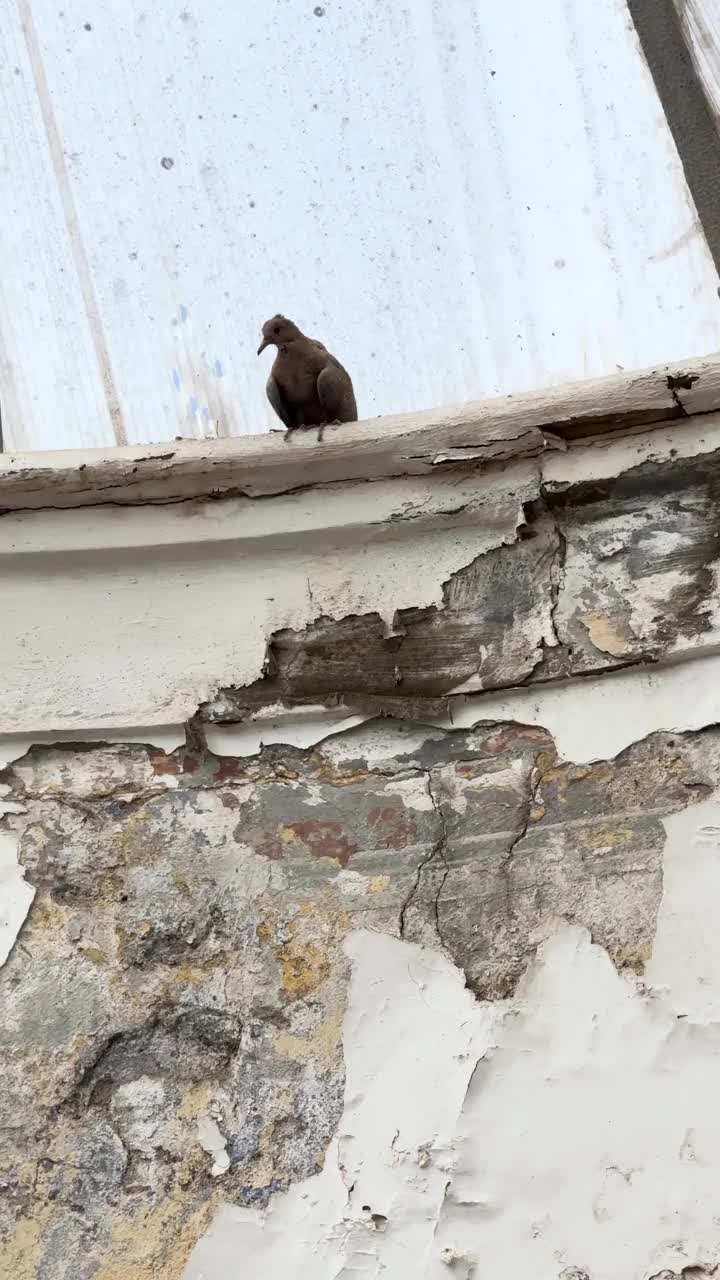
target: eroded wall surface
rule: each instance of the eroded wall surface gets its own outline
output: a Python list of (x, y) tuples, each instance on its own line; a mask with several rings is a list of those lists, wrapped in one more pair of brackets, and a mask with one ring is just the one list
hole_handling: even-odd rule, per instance
[[(280, 535), (291, 500), (264, 500), (252, 537), (237, 504), (3, 516), (5, 583), (14, 584), (15, 654), (35, 645), (21, 681), (44, 650), (49, 712), (8, 696), (0, 778), (0, 1271), (21, 1280), (231, 1280), (249, 1275), (296, 1280), (307, 1277), (532, 1275), (545, 1280), (607, 1280), (712, 1274), (720, 1260), (717, 1206), (720, 952), (715, 916), (720, 877), (720, 739), (716, 663), (718, 431), (710, 421), (483, 473), (366, 485), (365, 524), (352, 486), (344, 490), (345, 518), (322, 491), (298, 499), (293, 537)], [(205, 652), (189, 648), (184, 677), (162, 646), (178, 614), (182, 566), (189, 593), (201, 578), (212, 634)], [(42, 635), (71, 636), (78, 622), (59, 604), (73, 575), (97, 607), (75, 683), (53, 680), (66, 659)], [(28, 625), (44, 587), (47, 611), (34, 635)], [(120, 618), (112, 662), (99, 645)]]

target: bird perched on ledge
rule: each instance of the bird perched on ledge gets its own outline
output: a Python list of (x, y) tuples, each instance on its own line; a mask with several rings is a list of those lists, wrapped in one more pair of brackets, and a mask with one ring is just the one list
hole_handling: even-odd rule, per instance
[(306, 337), (293, 322), (278, 314), (262, 326), (263, 339), (258, 350), (258, 355), (269, 345), (276, 346), (277, 352), (266, 387), (267, 396), (273, 408), (287, 429), (285, 439), (296, 429), (315, 426), (319, 427), (318, 440), (322, 439), (323, 427), (328, 424), (357, 421), (358, 413), (352, 382), (346, 370), (321, 342)]

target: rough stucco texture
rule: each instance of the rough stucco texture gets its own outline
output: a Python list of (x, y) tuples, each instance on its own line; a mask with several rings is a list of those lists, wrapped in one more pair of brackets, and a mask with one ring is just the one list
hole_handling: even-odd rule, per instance
[(384, 723), (359, 728), (311, 750), (272, 747), (249, 759), (214, 756), (196, 741), (170, 755), (143, 745), (35, 747), (0, 775), (6, 811), (1, 827), (17, 841), (20, 863), (36, 898), (0, 979), (0, 1126), (0, 1272), (20, 1280), (181, 1280), (189, 1255), (223, 1203), (258, 1211), (321, 1170), (343, 1111), (345, 1072), (342, 1035), (349, 981), (348, 934), (364, 929), (440, 953), (466, 977), (469, 1005), (494, 1009), (515, 993), (554, 919), (585, 929), (619, 971), (641, 972), (652, 953), (663, 888), (664, 819), (708, 797), (720, 782), (720, 731), (652, 735), (612, 760), (579, 766), (559, 761), (550, 734), (539, 728), (494, 724), (454, 733)]

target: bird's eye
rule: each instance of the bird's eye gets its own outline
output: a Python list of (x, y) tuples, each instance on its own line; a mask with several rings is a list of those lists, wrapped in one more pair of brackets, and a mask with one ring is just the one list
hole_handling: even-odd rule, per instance
[(280, 333), (280, 327), (279, 325), (275, 325), (273, 331), (276, 335)]

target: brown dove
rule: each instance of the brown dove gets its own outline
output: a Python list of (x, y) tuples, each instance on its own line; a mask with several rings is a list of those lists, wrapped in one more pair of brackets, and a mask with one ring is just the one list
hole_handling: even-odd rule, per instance
[(267, 396), (273, 408), (287, 429), (286, 441), (293, 430), (304, 427), (319, 426), (318, 439), (322, 440), (322, 429), (326, 424), (357, 421), (358, 413), (352, 382), (346, 370), (321, 342), (306, 337), (293, 322), (278, 314), (262, 326), (263, 339), (258, 350), (258, 355), (269, 345), (277, 346), (277, 352), (266, 387)]

